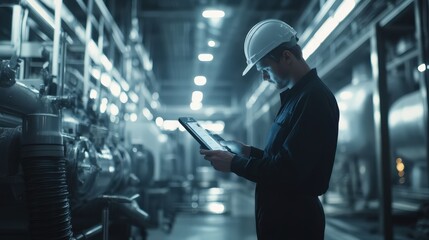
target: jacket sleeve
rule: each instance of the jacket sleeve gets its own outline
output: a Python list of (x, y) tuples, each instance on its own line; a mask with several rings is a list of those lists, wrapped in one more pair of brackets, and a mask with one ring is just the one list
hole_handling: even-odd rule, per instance
[[(261, 157), (251, 158), (234, 157), (232, 163), (231, 170), (238, 175), (258, 183), (277, 184), (282, 184), (282, 186), (298, 187), (311, 181), (316, 181), (319, 179), (313, 179), (313, 173), (319, 171), (326, 172), (325, 167), (331, 167), (335, 153), (338, 130), (338, 109), (335, 100), (330, 99), (325, 95), (313, 92), (313, 94), (308, 93), (301, 97), (296, 107), (297, 111), (294, 112), (292, 129), (285, 138), (280, 151), (274, 156), (262, 158)], [(328, 180), (330, 175), (330, 170), (329, 172)]]
[(250, 157), (255, 158), (262, 158), (264, 154), (264, 151), (258, 148), (251, 146), (250, 153)]

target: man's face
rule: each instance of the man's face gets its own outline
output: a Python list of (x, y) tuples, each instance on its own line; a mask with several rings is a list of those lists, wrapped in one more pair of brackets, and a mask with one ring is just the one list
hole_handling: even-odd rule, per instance
[(277, 60), (273, 55), (268, 54), (259, 61), (256, 65), (257, 70), (262, 73), (262, 79), (271, 83), (276, 84), (276, 89), (281, 89), (288, 86), (290, 84), (291, 80), (288, 68), (284, 61), (285, 61), (284, 56), (280, 56)]

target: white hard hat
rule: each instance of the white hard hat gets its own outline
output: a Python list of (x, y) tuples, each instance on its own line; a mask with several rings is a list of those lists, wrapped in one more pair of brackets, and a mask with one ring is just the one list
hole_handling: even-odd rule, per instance
[(242, 74), (243, 76), (261, 59), (272, 50), (278, 46), (283, 43), (289, 43), (290, 47), (295, 46), (298, 40), (296, 36), (297, 32), (290, 26), (284, 22), (279, 20), (273, 19), (269, 19), (260, 22), (251, 28), (246, 37), (244, 43), (244, 51), (247, 63), (247, 67), (245, 69)]

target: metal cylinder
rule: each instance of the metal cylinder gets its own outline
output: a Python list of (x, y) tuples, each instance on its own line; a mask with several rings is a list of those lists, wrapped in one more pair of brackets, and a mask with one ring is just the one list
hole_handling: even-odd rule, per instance
[(426, 158), (426, 140), (427, 119), (424, 107), (424, 99), (420, 92), (417, 91), (406, 95), (397, 100), (392, 106), (389, 115), (389, 127), (392, 152), (394, 157), (405, 157), (408, 161), (419, 162), (425, 162)]
[(21, 140), (22, 154), (22, 163), (26, 188), (26, 197), (29, 214), (29, 226), (32, 239), (72, 239), (72, 231), (68, 187), (66, 177), (66, 162), (64, 158), (64, 148), (61, 137), (59, 120), (57, 115), (40, 113), (27, 115), (23, 120), (22, 141)]

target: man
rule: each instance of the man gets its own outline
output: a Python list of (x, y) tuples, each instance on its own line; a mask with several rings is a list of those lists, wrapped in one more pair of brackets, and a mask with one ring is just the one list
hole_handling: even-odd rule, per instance
[(315, 69), (311, 69), (303, 58), (295, 30), (287, 24), (278, 20), (271, 19), (257, 23), (247, 34), (244, 45), (244, 50), (248, 65), (243, 73), (244, 76), (255, 64), (258, 71), (262, 72), (262, 79), (277, 85), (278, 89), (289, 87), (280, 94), (281, 102), (281, 107), (269, 132), (265, 149), (261, 150), (241, 143), (235, 142), (241, 150), (235, 153), (226, 151), (213, 151), (201, 149), (200, 153), (219, 171), (234, 173), (256, 183), (256, 227), (258, 239), (263, 240), (290, 239), (315, 240), (324, 238), (325, 219), (324, 212), (318, 197), (327, 191), (332, 170), (337, 142), (339, 113), (335, 98), (331, 92), (319, 78)]

